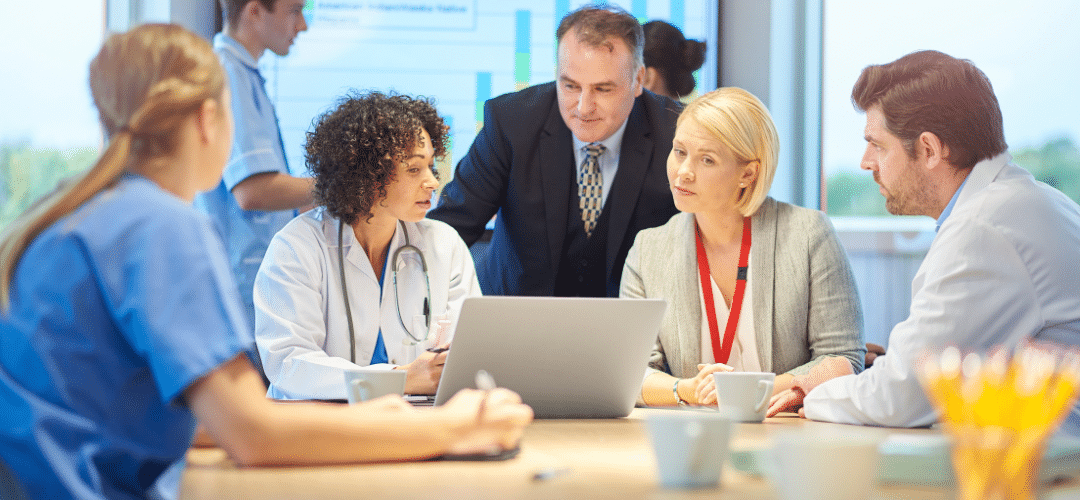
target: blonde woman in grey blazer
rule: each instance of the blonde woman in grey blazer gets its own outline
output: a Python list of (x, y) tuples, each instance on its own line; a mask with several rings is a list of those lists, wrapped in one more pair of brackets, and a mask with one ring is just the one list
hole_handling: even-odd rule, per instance
[[(789, 388), (792, 376), (803, 374), (827, 356), (845, 357), (856, 374), (863, 368), (865, 350), (859, 301), (850, 267), (828, 218), (821, 212), (778, 202), (766, 196), (775, 170), (778, 140), (770, 115), (758, 99), (740, 88), (722, 88), (704, 95), (688, 105), (680, 117), (667, 168), (675, 205), (682, 211), (663, 226), (639, 232), (626, 260), (621, 283), (621, 297), (667, 299), (668, 306), (643, 384), (641, 402), (649, 405), (714, 404), (716, 399), (711, 373), (732, 370), (722, 363), (703, 363), (703, 314), (696, 241), (700, 234), (712, 280), (721, 294), (713, 300), (732, 304), (745, 218), (749, 219), (751, 235), (747, 292), (736, 336), (744, 340), (752, 334), (753, 345), (740, 348), (750, 356), (749, 366), (777, 374), (774, 394)], [(727, 318), (718, 312), (719, 337), (723, 338)]]

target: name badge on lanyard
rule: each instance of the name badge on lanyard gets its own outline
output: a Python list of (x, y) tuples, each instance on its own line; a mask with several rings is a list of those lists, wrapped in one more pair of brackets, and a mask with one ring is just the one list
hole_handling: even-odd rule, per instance
[(751, 245), (751, 220), (748, 216), (743, 219), (743, 230), (735, 289), (723, 340), (721, 343), (713, 296), (708, 260), (699, 230), (695, 222), (696, 247), (699, 273), (712, 344), (715, 363), (726, 364), (729, 359), (737, 327), (746, 286), (749, 250)]

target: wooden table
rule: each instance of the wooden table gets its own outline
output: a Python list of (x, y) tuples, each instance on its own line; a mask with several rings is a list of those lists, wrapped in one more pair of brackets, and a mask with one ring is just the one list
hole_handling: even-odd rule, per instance
[[(181, 489), (181, 499), (283, 499), (390, 498), (413, 499), (561, 499), (598, 498), (659, 500), (692, 498), (773, 499), (776, 495), (767, 481), (726, 467), (719, 489), (689, 490), (666, 490), (659, 483), (653, 454), (643, 420), (651, 412), (680, 410), (636, 409), (628, 418), (596, 420), (536, 420), (526, 431), (519, 457), (503, 462), (433, 462), (340, 466), (273, 468), (237, 468), (220, 449), (191, 449)], [(806, 428), (839, 426), (789, 417), (771, 418), (760, 424), (736, 424), (731, 444), (732, 450), (764, 446), (771, 433), (800, 426)], [(953, 493), (947, 489), (878, 485), (872, 498), (951, 499)], [(1080, 496), (1080, 485), (1074, 482), (1057, 487), (1042, 498), (1067, 498)], [(859, 427), (859, 431), (886, 434), (899, 433), (936, 433), (927, 429), (902, 430)], [(542, 481), (532, 480), (535, 472), (549, 469), (569, 469), (561, 475)]]

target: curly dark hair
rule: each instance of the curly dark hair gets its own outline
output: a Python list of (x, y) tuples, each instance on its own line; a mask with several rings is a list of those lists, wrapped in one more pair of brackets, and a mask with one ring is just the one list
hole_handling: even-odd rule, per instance
[(314, 195), (316, 203), (325, 206), (330, 214), (351, 225), (362, 215), (370, 221), (372, 205), (387, 195), (386, 186), (394, 180), (397, 166), (413, 153), (422, 137), (421, 130), (427, 130), (437, 159), (445, 156), (448, 139), (448, 129), (429, 98), (374, 92), (361, 93), (354, 90), (339, 100), (335, 108), (315, 119), (313, 131), (308, 132), (305, 153), (306, 164), (314, 179)]

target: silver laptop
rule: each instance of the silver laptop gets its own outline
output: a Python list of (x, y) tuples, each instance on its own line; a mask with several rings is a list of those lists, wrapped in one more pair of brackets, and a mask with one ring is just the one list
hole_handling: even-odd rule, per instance
[(435, 405), (441, 405), (463, 388), (474, 387), (475, 373), (482, 368), (491, 374), (498, 386), (515, 390), (533, 410), (537, 418), (620, 418), (629, 414), (638, 396), (650, 353), (655, 344), (666, 304), (660, 299), (569, 298), (492, 296), (467, 298), (464, 303), (435, 398)]

